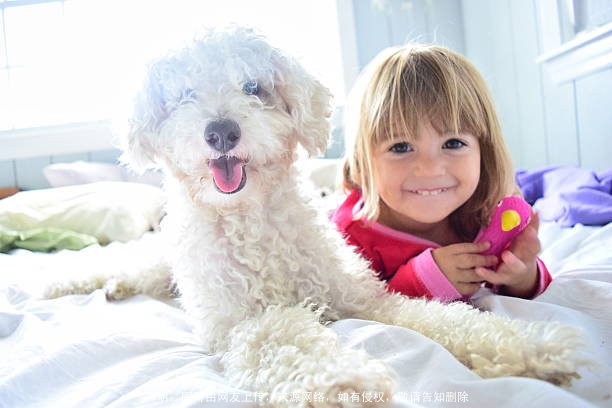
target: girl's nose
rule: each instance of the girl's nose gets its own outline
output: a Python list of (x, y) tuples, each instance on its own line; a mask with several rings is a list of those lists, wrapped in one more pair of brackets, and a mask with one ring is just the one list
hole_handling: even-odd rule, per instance
[(422, 177), (429, 177), (443, 175), (445, 171), (445, 167), (444, 160), (440, 155), (435, 152), (423, 152), (423, 151), (418, 154), (414, 161), (414, 175)]

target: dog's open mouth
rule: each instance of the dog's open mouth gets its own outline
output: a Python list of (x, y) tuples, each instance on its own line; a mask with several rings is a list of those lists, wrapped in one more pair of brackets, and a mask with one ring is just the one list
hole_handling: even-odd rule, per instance
[(245, 166), (248, 161), (237, 157), (229, 156), (222, 156), (218, 158), (209, 160), (209, 167), (213, 175), (213, 181), (217, 190), (225, 194), (232, 194), (241, 190), (246, 185), (246, 175)]

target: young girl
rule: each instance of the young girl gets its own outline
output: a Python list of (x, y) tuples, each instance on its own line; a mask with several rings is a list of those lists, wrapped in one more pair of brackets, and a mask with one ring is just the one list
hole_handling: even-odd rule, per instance
[(346, 132), (355, 141), (348, 144), (344, 173), (344, 186), (349, 195), (331, 217), (350, 242), (371, 262), (372, 266), (387, 283), (389, 289), (410, 296), (449, 301), (470, 298), (484, 283), (495, 292), (516, 297), (531, 298), (543, 292), (552, 279), (544, 264), (536, 257), (541, 247), (537, 238), (538, 218), (534, 215), (530, 224), (499, 257), (479, 255), (490, 243), (472, 243), (480, 228), (486, 225), (493, 209), (500, 199), (517, 191), (509, 158), (491, 97), (483, 79), (474, 66), (461, 56), (443, 47), (435, 46), (409, 45), (384, 51), (365, 70), (349, 98), (354, 104), (347, 106)]

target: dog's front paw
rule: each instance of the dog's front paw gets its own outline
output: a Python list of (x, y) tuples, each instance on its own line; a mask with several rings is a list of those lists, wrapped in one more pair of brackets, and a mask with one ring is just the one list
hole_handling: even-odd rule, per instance
[(105, 282), (103, 289), (105, 293), (106, 299), (109, 301), (117, 301), (126, 299), (133, 296), (137, 294), (138, 292), (135, 287), (128, 282), (128, 281), (117, 278), (112, 278)]
[[(572, 363), (566, 363), (559, 361), (555, 362), (546, 358), (535, 359), (527, 364), (522, 362), (508, 363), (494, 363), (474, 354), (471, 358), (473, 371), (483, 378), (491, 378), (513, 376), (518, 376), (534, 378), (546, 381), (559, 386), (566, 386), (570, 385), (572, 380), (580, 377)], [(539, 368), (533, 369), (536, 364)]]
[(107, 300), (112, 301), (122, 300), (135, 295), (137, 291), (129, 282), (118, 278), (94, 277), (82, 280), (71, 280), (62, 282), (58, 282), (47, 285), (43, 291), (43, 297), (47, 299), (52, 299), (70, 295), (84, 295), (92, 293), (97, 290), (103, 289)]
[(384, 406), (391, 400), (396, 383), (385, 364), (376, 360), (368, 360), (364, 366), (341, 371), (329, 366), (312, 375), (304, 373), (288, 376), (302, 379), (298, 381), (289, 380), (283, 383), (278, 384), (269, 395), (269, 405), (273, 407), (310, 408), (339, 408), (378, 407)]
[(481, 354), (471, 354), (470, 358), (473, 371), (484, 378), (508, 376), (520, 376), (540, 379), (556, 385), (565, 386), (571, 385), (571, 380), (581, 378), (577, 371), (577, 367), (590, 365), (591, 361), (580, 352), (583, 346), (583, 338), (581, 333), (577, 328), (554, 323), (535, 322), (527, 325), (522, 333), (504, 339), (496, 345), (496, 353), (485, 357)]

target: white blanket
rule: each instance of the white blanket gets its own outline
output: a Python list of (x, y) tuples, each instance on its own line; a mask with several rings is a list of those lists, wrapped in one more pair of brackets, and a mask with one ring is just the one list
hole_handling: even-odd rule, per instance
[[(34, 296), (36, 285), (62, 265), (84, 266), (83, 261), (102, 269), (105, 262), (126, 261), (117, 254), (138, 259), (135, 243), (97, 247), (75, 253), (67, 251), (54, 255), (35, 254), (23, 251), (0, 257), (0, 407), (169, 407), (226, 406), (257, 407), (258, 395), (233, 388), (223, 378), (218, 355), (206, 355), (191, 332), (192, 322), (174, 305), (144, 296), (139, 296), (120, 302), (108, 303), (100, 290), (86, 296), (68, 296), (53, 300), (41, 300)], [(545, 222), (540, 229), (544, 249), (542, 256), (555, 278), (548, 290), (534, 301), (492, 295), (482, 290), (475, 302), (477, 306), (508, 316), (530, 320), (555, 320), (582, 327), (588, 341), (586, 352), (599, 363), (580, 372), (582, 378), (574, 381), (570, 388), (561, 388), (541, 381), (516, 377), (484, 380), (475, 375), (439, 345), (411, 330), (358, 320), (342, 320), (331, 325), (344, 343), (352, 347), (363, 348), (374, 357), (385, 360), (397, 373), (399, 385), (392, 407), (437, 406), (480, 407), (612, 407), (612, 223), (605, 227), (575, 227), (567, 230)], [(349, 399), (364, 401), (371, 395), (345, 395)]]

